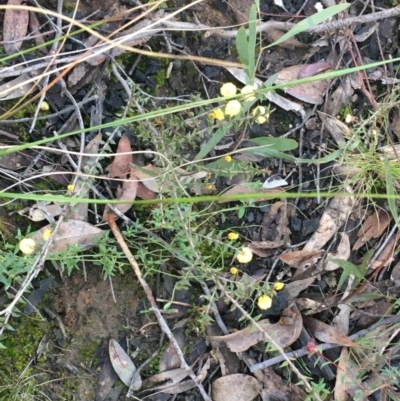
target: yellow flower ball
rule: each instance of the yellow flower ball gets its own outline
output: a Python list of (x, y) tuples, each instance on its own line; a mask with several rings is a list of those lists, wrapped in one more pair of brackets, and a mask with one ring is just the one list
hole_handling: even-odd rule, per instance
[(275, 291), (279, 291), (283, 289), (285, 286), (285, 284), (281, 282), (278, 282), (274, 284), (274, 289)]
[(70, 184), (67, 186), (67, 190), (70, 192), (73, 192), (74, 190), (74, 185)]
[(261, 125), (268, 121), (269, 117), (269, 114), (267, 108), (263, 106), (258, 106), (252, 111), (252, 115), (254, 116), (256, 122)]
[(248, 247), (242, 247), (236, 256), (237, 260), (241, 263), (246, 264), (244, 263), (248, 263), (252, 260), (253, 256), (252, 250)]
[(22, 253), (26, 255), (30, 255), (35, 252), (36, 242), (31, 238), (23, 238), (19, 243), (19, 248)]
[(214, 120), (218, 120), (220, 121), (225, 119), (225, 116), (223, 111), (221, 111), (223, 110), (219, 108), (215, 110), (208, 114), (209, 118)]
[[(258, 88), (254, 85), (245, 85), (241, 90), (241, 94), (245, 95), (253, 93)], [(249, 101), (248, 102), (256, 100), (256, 96), (252, 95), (250, 97), (250, 95), (245, 97), (245, 101)]]
[(44, 230), (42, 238), (45, 240), (48, 240), (46, 239), (50, 238), (51, 234), (52, 234), (52, 230), (51, 229), (47, 229), (45, 230)]
[(257, 116), (255, 120), (257, 124), (261, 125), (267, 122), (269, 120), (264, 116)]
[(240, 113), (241, 109), (241, 103), (237, 100), (231, 100), (226, 104), (225, 111), (225, 115), (232, 117)]
[(272, 304), (272, 299), (270, 296), (266, 295), (263, 295), (259, 297), (257, 303), (258, 307), (263, 310), (267, 310), (267, 309), (271, 308)]
[(207, 184), (206, 187), (207, 190), (211, 190), (215, 189), (215, 188), (214, 184)]
[(40, 110), (43, 111), (49, 111), (50, 107), (48, 103), (49, 102), (44, 101), (41, 103)]
[(232, 83), (224, 83), (220, 89), (220, 92), (223, 97), (230, 96), (236, 95), (237, 91), (237, 87)]
[(230, 273), (233, 275), (235, 275), (239, 273), (239, 269), (235, 267), (231, 267), (230, 269)]
[(230, 155), (226, 155), (224, 158), (224, 160), (228, 163), (232, 161), (232, 157)]
[(228, 232), (228, 239), (231, 240), (237, 240), (239, 238), (239, 234), (234, 232), (230, 232), (229, 234)]

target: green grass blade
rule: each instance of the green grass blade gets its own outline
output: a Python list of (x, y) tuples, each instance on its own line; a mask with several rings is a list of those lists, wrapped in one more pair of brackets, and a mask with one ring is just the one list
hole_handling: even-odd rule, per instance
[(285, 41), (290, 38), (291, 38), (300, 33), (328, 19), (349, 7), (351, 5), (348, 3), (343, 3), (345, 4), (340, 4), (330, 7), (319, 12), (305, 19), (298, 23), (290, 30), (278, 40), (266, 47), (267, 48), (274, 46)]
[(259, 146), (268, 146), (273, 147), (274, 150), (281, 151), (288, 151), (296, 149), (298, 146), (298, 144), (296, 140), (285, 138), (263, 137), (259, 137), (261, 138), (256, 138), (249, 140), (250, 142), (254, 143)]
[(222, 139), (225, 136), (226, 132), (229, 132), (229, 125), (227, 128), (226, 125), (223, 129), (219, 128), (213, 135), (210, 139), (203, 147), (193, 160), (200, 160), (206, 156), (210, 151), (214, 149), (214, 148)]
[(394, 198), (395, 193), (394, 189), (393, 180), (390, 164), (386, 156), (385, 157), (385, 162), (386, 184), (386, 188), (388, 204), (393, 217), (397, 224), (399, 223), (398, 218), (398, 214), (395, 197)]
[(239, 57), (240, 62), (246, 66), (247, 68), (249, 65), (249, 55), (248, 48), (249, 44), (247, 40), (246, 31), (244, 27), (242, 26), (238, 31), (236, 37), (236, 46)]

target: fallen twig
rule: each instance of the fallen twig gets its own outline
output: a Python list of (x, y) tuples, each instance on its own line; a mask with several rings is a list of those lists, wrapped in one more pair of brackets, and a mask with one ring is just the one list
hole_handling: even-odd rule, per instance
[(175, 349), (180, 361), (180, 367), (188, 372), (189, 375), (199, 389), (202, 396), (205, 401), (212, 401), (205, 390), (203, 386), (185, 360), (183, 353), (160, 311), (157, 306), (156, 301), (149, 286), (148, 285), (142, 274), (139, 266), (126, 243), (115, 221), (115, 215), (111, 213), (108, 216), (108, 223), (117, 241), (132, 267), (140, 284), (145, 292), (146, 296), (157, 319), (161, 329), (166, 335)]

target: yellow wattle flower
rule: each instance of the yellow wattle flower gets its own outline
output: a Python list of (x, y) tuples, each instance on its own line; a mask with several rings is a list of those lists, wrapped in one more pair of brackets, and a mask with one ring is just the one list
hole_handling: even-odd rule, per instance
[(232, 83), (228, 82), (230, 83), (226, 83), (221, 86), (220, 91), (221, 95), (225, 97), (228, 96), (232, 96), (236, 95), (237, 91), (237, 87)]
[(236, 257), (239, 262), (243, 264), (248, 263), (252, 260), (253, 256), (252, 250), (248, 247), (242, 247), (236, 256)]
[(267, 310), (267, 309), (271, 308), (272, 304), (272, 299), (270, 296), (266, 295), (263, 295), (259, 297), (257, 303), (258, 307), (263, 310)]

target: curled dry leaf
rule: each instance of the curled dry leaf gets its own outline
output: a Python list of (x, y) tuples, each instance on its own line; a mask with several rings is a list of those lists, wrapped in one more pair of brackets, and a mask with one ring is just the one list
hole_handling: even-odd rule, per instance
[[(292, 344), (300, 335), (303, 323), (302, 322), (302, 317), (296, 305), (293, 303), (283, 311), (281, 321), (272, 325), (267, 318), (258, 322), (261, 327), (277, 344), (284, 348)], [(214, 336), (209, 338), (213, 341), (221, 341), (225, 342), (232, 352), (243, 352), (261, 341), (266, 340), (263, 333), (250, 326), (246, 327), (246, 328), (231, 334), (224, 336)]]
[(305, 325), (312, 336), (321, 341), (327, 343), (333, 343), (349, 347), (356, 346), (357, 344), (351, 340), (348, 336), (344, 335), (339, 329), (335, 327), (322, 322), (314, 318), (308, 316), (304, 316), (303, 319)]
[(369, 241), (373, 238), (379, 238), (383, 233), (388, 226), (391, 220), (391, 215), (384, 210), (380, 209), (380, 210), (374, 213), (367, 217), (357, 234), (358, 238), (352, 249), (357, 250), (362, 247), (365, 243)]
[[(4, 51), (9, 55), (13, 54), (19, 51), (22, 45), (23, 40), (26, 36), (28, 28), (29, 18), (29, 12), (26, 10), (6, 9), (4, 16), (3, 31)], [(18, 6), (22, 5), (22, 0), (8, 0), (7, 5), (12, 6)]]
[(238, 373), (222, 377), (215, 380), (212, 384), (212, 399), (215, 401), (250, 401), (259, 395), (262, 389), (262, 383), (252, 376)]
[(275, 249), (281, 247), (285, 245), (285, 241), (283, 240), (276, 240), (274, 241), (267, 241), (255, 242), (255, 241), (247, 245), (252, 251), (255, 254), (260, 257), (266, 257), (270, 255), (271, 255), (273, 249)]
[(318, 111), (318, 114), (321, 120), (324, 124), (326, 128), (338, 145), (344, 144), (345, 139), (352, 138), (353, 134), (349, 127), (345, 124), (336, 118), (322, 112)]
[[(79, 245), (82, 250), (89, 249), (94, 246), (98, 239), (100, 239), (103, 234), (102, 230), (86, 222), (75, 220), (70, 220), (61, 223), (59, 228), (50, 247), (50, 252), (62, 252), (70, 245)], [(32, 238), (38, 243), (42, 242), (44, 232), (48, 230), (52, 230), (52, 226), (49, 224), (38, 231)]]
[(342, 238), (340, 243), (335, 253), (328, 253), (327, 256), (327, 262), (324, 268), (324, 270), (328, 271), (332, 271), (338, 269), (339, 267), (337, 264), (330, 260), (331, 258), (347, 260), (350, 256), (351, 253), (349, 236), (345, 233), (341, 233)]
[[(329, 80), (321, 80), (318, 81), (292, 86), (285, 89), (286, 92), (297, 99), (312, 104), (321, 104), (324, 100), (324, 96), (329, 84)], [(300, 79), (301, 73), (308, 75), (313, 71), (317, 72), (320, 67), (316, 67), (300, 65), (294, 65), (279, 72), (275, 81), (275, 85), (291, 82)], [(321, 63), (321, 67), (325, 67), (324, 69), (331, 68), (325, 63)]]
[(356, 200), (350, 195), (354, 192), (348, 185), (345, 189), (349, 194), (349, 196), (344, 198), (335, 198), (331, 200), (321, 217), (319, 227), (317, 231), (312, 236), (302, 250), (312, 251), (313, 250), (320, 250), (336, 233), (339, 228), (345, 223), (353, 208)]
[[(129, 387), (131, 383), (133, 376), (136, 371), (136, 367), (128, 355), (118, 342), (114, 339), (110, 339), (109, 344), (109, 353), (111, 362), (114, 369), (117, 374), (121, 380), (125, 385)], [(132, 389), (136, 391), (140, 390), (142, 386), (142, 381), (140, 375), (137, 375), (137, 379), (135, 380)]]

